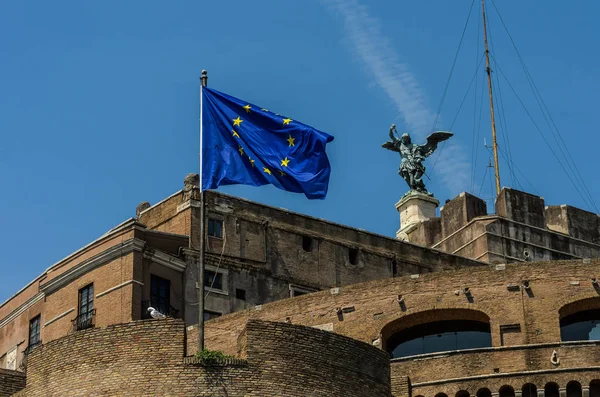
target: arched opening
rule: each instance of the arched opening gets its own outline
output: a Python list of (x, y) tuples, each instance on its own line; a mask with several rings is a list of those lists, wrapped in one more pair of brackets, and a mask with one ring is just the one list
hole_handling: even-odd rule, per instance
[(513, 388), (510, 386), (506, 385), (502, 387), (501, 387), (499, 391), (499, 397), (515, 397), (515, 393)]
[(600, 380), (592, 380), (590, 383), (589, 397), (600, 397)]
[(447, 394), (443, 393), (439, 393), (434, 396), (436, 397), (448, 397)]
[(531, 383), (528, 383), (522, 386), (522, 397), (537, 397), (537, 389), (535, 385)]
[(455, 397), (468, 397), (470, 396), (469, 392), (464, 390), (461, 390), (456, 393)]
[(399, 332), (393, 335), (388, 340), (386, 344), (389, 353), (394, 358), (439, 352), (487, 347), (491, 347), (491, 335), (489, 323), (484, 323), (476, 321), (451, 321), (440, 321), (418, 325)]
[(476, 397), (491, 397), (492, 393), (491, 392), (488, 388), (482, 388), (478, 390), (476, 394)]
[[(440, 309), (421, 312), (402, 317), (386, 325), (381, 332), (385, 348), (390, 354), (392, 358), (397, 358), (438, 352), (490, 347), (492, 346), (491, 333), (488, 316), (484, 313), (475, 310), (463, 309)], [(433, 317), (437, 321), (430, 321)]]
[[(464, 349), (479, 347), (491, 347), (491, 341), (489, 323), (489, 316), (483, 312), (476, 310), (475, 309), (433, 309), (402, 316), (385, 325), (381, 331), (382, 347), (391, 354), (393, 358), (442, 351)], [(443, 334), (447, 332), (452, 333), (472, 330), (478, 332), (483, 332), (483, 342), (477, 343), (471, 338), (461, 338), (461, 335)], [(405, 342), (404, 352), (400, 351), (394, 354), (394, 349)], [(423, 345), (423, 338), (427, 338), (427, 343)]]
[(582, 397), (582, 388), (580, 383), (576, 381), (572, 381), (567, 384), (566, 391), (567, 397)]
[(596, 340), (600, 340), (600, 309), (593, 309), (591, 310), (581, 311), (567, 316), (560, 319), (561, 341), (567, 341)]
[(557, 384), (552, 382), (545, 384), (544, 391), (544, 397), (559, 397), (559, 388)]

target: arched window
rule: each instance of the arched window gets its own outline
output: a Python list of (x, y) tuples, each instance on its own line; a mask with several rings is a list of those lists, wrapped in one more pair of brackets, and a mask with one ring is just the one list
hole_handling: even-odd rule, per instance
[(396, 333), (389, 338), (386, 344), (386, 348), (393, 358), (438, 352), (486, 347), (491, 347), (491, 336), (489, 323), (467, 320), (463, 321), (453, 320), (441, 321), (416, 325)]
[(600, 309), (594, 309), (592, 310), (582, 311), (567, 316), (561, 319), (560, 323), (561, 333), (561, 341), (568, 341), (593, 340), (600, 340)]
[(513, 388), (510, 386), (506, 385), (502, 387), (501, 387), (499, 391), (499, 397), (515, 397), (515, 393)]
[(522, 397), (537, 397), (537, 389), (535, 385), (531, 383), (528, 383), (522, 386)]
[(478, 390), (476, 394), (476, 397), (491, 397), (492, 393), (491, 392), (488, 388), (482, 388)]
[(544, 397), (559, 397), (559, 388), (557, 384), (552, 382), (545, 384), (544, 391)]
[(455, 397), (469, 397), (470, 395), (468, 391), (462, 390), (456, 393)]
[(600, 380), (592, 380), (590, 383), (589, 397), (600, 397)]
[(567, 397), (582, 397), (582, 388), (580, 383), (576, 381), (572, 381), (567, 384), (566, 391)]
[(434, 396), (436, 397), (448, 397), (447, 394), (443, 393), (439, 393)]

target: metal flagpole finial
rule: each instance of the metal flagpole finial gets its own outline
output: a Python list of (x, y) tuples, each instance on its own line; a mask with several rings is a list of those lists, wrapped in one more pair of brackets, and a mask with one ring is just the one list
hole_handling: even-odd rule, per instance
[(206, 70), (202, 70), (200, 79), (201, 81), (201, 85), (206, 88), (208, 79), (207, 72)]

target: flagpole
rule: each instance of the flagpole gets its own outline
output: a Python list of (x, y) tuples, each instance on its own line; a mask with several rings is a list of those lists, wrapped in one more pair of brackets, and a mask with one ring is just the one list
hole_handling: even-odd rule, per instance
[(202, 70), (200, 81), (200, 119), (199, 123), (200, 137), (200, 151), (199, 155), (200, 161), (200, 170), (199, 174), (200, 184), (200, 234), (200, 242), (199, 247), (200, 253), (198, 267), (198, 353), (204, 349), (204, 283), (205, 249), (205, 196), (203, 188), (203, 129), (203, 87), (207, 87), (207, 70)]

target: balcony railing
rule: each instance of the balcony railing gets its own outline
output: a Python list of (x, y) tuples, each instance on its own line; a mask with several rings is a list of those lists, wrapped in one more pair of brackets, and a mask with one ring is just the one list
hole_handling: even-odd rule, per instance
[(169, 305), (168, 307), (163, 307), (159, 305), (152, 305), (150, 300), (145, 300), (147, 301), (142, 301), (142, 311), (141, 315), (142, 319), (147, 319), (151, 318), (150, 314), (147, 309), (150, 307), (152, 307), (161, 313), (166, 315), (168, 317), (179, 318), (179, 310), (176, 309)]
[(79, 315), (74, 319), (72, 321), (73, 331), (77, 331), (86, 329), (94, 327), (95, 323), (95, 319), (96, 309), (92, 309), (92, 310), (85, 313)]

